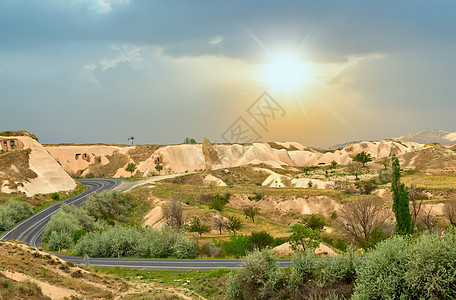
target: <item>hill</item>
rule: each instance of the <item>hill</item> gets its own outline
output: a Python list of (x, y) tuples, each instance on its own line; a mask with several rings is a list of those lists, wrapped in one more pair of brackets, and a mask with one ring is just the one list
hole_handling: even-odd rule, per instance
[(418, 132), (409, 134), (397, 138), (395, 139), (409, 141), (424, 144), (435, 143), (439, 143), (445, 146), (451, 145), (456, 143), (456, 132), (452, 132), (441, 130), (429, 129), (425, 129)]

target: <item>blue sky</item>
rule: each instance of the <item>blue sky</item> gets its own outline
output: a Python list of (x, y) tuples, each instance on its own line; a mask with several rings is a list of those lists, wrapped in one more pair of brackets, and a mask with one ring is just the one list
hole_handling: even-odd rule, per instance
[[(1, 130), (25, 129), (38, 135), (43, 143), (65, 142), (88, 143), (94, 142), (127, 143), (127, 137), (134, 135), (137, 143), (180, 143), (187, 135), (201, 141), (205, 135), (213, 141), (223, 142), (222, 134), (241, 116), (265, 140), (297, 141), (310, 146), (325, 146), (353, 140), (367, 139), (371, 140), (397, 136), (427, 128), (434, 128), (456, 131), (453, 115), (456, 110), (454, 95), (454, 73), (456, 46), (456, 4), (452, 1), (278, 1), (68, 0), (0, 0), (0, 100), (2, 104)], [(264, 70), (273, 65), (280, 53), (291, 53), (311, 78), (293, 90), (278, 90), (277, 80), (288, 80), (286, 73), (275, 72), (273, 82), (264, 79)], [(262, 127), (247, 113), (248, 108), (266, 90), (287, 114), (270, 121), (266, 129)]]

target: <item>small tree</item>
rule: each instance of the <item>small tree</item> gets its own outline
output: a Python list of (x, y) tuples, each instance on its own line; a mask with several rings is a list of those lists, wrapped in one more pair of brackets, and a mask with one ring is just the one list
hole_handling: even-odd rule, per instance
[(227, 218), (229, 219), (228, 220), (225, 225), (225, 228), (230, 231), (233, 232), (233, 235), (236, 235), (236, 232), (240, 230), (242, 227), (242, 221), (238, 218), (235, 216), (231, 216)]
[(160, 174), (160, 171), (163, 170), (163, 166), (159, 163), (158, 162), (155, 166), (156, 171), (157, 169), (158, 174)]
[(360, 163), (356, 161), (347, 164), (347, 171), (351, 174), (355, 176), (355, 180), (359, 180), (358, 175), (361, 169), (361, 163)]
[(326, 224), (326, 220), (322, 216), (314, 214), (311, 215), (311, 216), (304, 219), (303, 220), (303, 224), (312, 229), (313, 230), (322, 231), (324, 227)]
[(448, 219), (450, 223), (454, 226), (456, 226), (456, 201), (454, 200), (450, 200), (449, 202), (448, 200), (444, 207), (444, 211), (445, 215)]
[(332, 169), (336, 169), (338, 165), (338, 163), (334, 160), (333, 160), (330, 165), (331, 170)]
[(183, 214), (182, 203), (176, 199), (172, 199), (174, 200), (168, 202), (168, 204), (162, 207), (162, 209), (165, 221), (165, 225), (167, 226), (174, 227), (178, 229), (181, 229), (184, 223), (185, 223)]
[(193, 138), (186, 137), (184, 140), (184, 143), (187, 144), (196, 144), (196, 140)]
[(133, 177), (133, 173), (136, 169), (136, 164), (133, 162), (129, 162), (131, 163), (128, 163), (126, 168), (125, 169), (126, 171), (131, 173), (131, 177)]
[(304, 251), (307, 249), (315, 249), (319, 244), (319, 233), (306, 226), (302, 224), (297, 223), (292, 226), (292, 234), (289, 239), (291, 247), (294, 251), (300, 250)]
[(391, 190), (393, 194), (393, 206), (392, 208), (396, 218), (396, 233), (403, 235), (407, 234), (411, 234), (413, 230), (412, 225), (412, 217), (410, 212), (409, 203), (409, 196), (404, 184), (400, 180), (402, 170), (400, 168), (399, 159), (393, 154), (392, 161), (392, 179)]
[(190, 232), (197, 232), (201, 237), (203, 233), (207, 233), (210, 232), (210, 226), (206, 225), (201, 223), (201, 220), (197, 217), (193, 217), (189, 225), (188, 230)]
[(353, 162), (354, 161), (362, 163), (362, 166), (365, 167), (367, 163), (372, 161), (371, 155), (367, 153), (364, 151), (360, 152), (362, 153), (355, 154), (357, 155), (353, 158)]
[(349, 202), (342, 207), (339, 213), (342, 227), (347, 234), (353, 238), (358, 245), (364, 245), (368, 243), (372, 233), (375, 228), (381, 228), (389, 215), (381, 211), (381, 204), (375, 197), (370, 197), (363, 200), (354, 200)]
[(219, 230), (220, 236), (222, 233), (222, 231), (225, 227), (226, 223), (225, 219), (221, 216), (217, 217), (216, 217), (213, 222), (214, 222), (214, 226)]
[(409, 192), (409, 197), (411, 204), (412, 224), (412, 234), (414, 231), (415, 225), (417, 221), (417, 218), (420, 213), (422, 206), (423, 201), (428, 199), (428, 196), (421, 190), (417, 188), (416, 189), (413, 185), (409, 188), (407, 188), (408, 194)]
[(260, 209), (257, 207), (253, 205), (251, 206), (249, 206), (243, 209), (244, 214), (246, 217), (247, 218), (251, 218), (253, 223), (254, 223), (255, 216), (258, 214)]
[(130, 140), (131, 144), (132, 146), (135, 138), (134, 136), (130, 136), (128, 139), (129, 142)]

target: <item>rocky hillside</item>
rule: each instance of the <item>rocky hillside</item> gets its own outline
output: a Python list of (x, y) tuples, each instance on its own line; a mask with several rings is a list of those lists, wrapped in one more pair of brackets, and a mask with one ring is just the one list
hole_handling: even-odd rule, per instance
[(37, 194), (44, 194), (62, 191), (69, 191), (75, 189), (76, 183), (55, 160), (36, 139), (28, 135), (0, 135), (0, 142), (2, 146), (0, 149), (0, 192), (6, 193), (17, 192), (22, 192), (29, 196)]
[[(199, 170), (235, 167), (250, 164), (255, 165), (264, 164), (274, 168), (328, 165), (333, 161), (343, 165), (352, 161), (351, 157), (362, 151), (368, 152), (374, 159), (389, 157), (394, 154), (400, 155), (421, 149), (423, 145), (415, 143), (395, 141), (361, 142), (348, 145), (342, 148), (331, 150), (318, 150), (306, 147), (298, 143), (283, 143), (277, 142), (245, 144), (211, 144), (206, 138), (203, 144), (187, 144), (160, 146), (156, 145), (121, 146), (117, 145), (47, 145), (46, 149), (62, 166), (68, 173), (75, 176), (131, 176), (124, 168), (130, 162), (134, 162), (137, 167), (135, 176), (150, 176), (158, 173), (164, 174), (190, 172)], [(163, 167), (157, 169), (157, 165)]]
[(430, 129), (426, 129), (415, 133), (405, 135), (397, 138), (398, 140), (402, 140), (425, 144), (434, 143), (439, 143), (445, 146), (451, 145), (456, 143), (456, 132), (452, 132), (441, 130)]

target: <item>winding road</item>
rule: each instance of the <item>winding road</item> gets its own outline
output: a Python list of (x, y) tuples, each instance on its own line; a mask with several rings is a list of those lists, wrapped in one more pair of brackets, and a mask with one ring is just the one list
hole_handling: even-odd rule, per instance
[[(76, 196), (64, 200), (47, 207), (25, 220), (19, 223), (9, 230), (0, 235), (0, 240), (17, 240), (28, 244), (34, 247), (38, 247), (42, 246), (41, 240), (48, 221), (50, 220), (51, 216), (59, 210), (60, 206), (64, 203), (80, 206), (85, 202), (90, 194), (107, 190), (118, 189), (122, 190), (145, 183), (152, 183), (159, 180), (171, 177), (176, 177), (176, 175), (169, 176), (160, 176), (143, 182), (133, 183), (118, 179), (82, 179), (78, 181), (88, 188), (86, 191)], [(97, 267), (117, 267), (140, 269), (156, 269), (207, 270), (221, 268), (234, 269), (239, 268), (243, 260), (237, 259), (145, 259), (123, 258), (89, 258), (89, 265)], [(79, 264), (85, 263), (82, 257), (72, 256), (55, 253), (59, 258)], [(280, 267), (290, 266), (291, 260), (287, 259), (282, 259), (278, 260)]]

